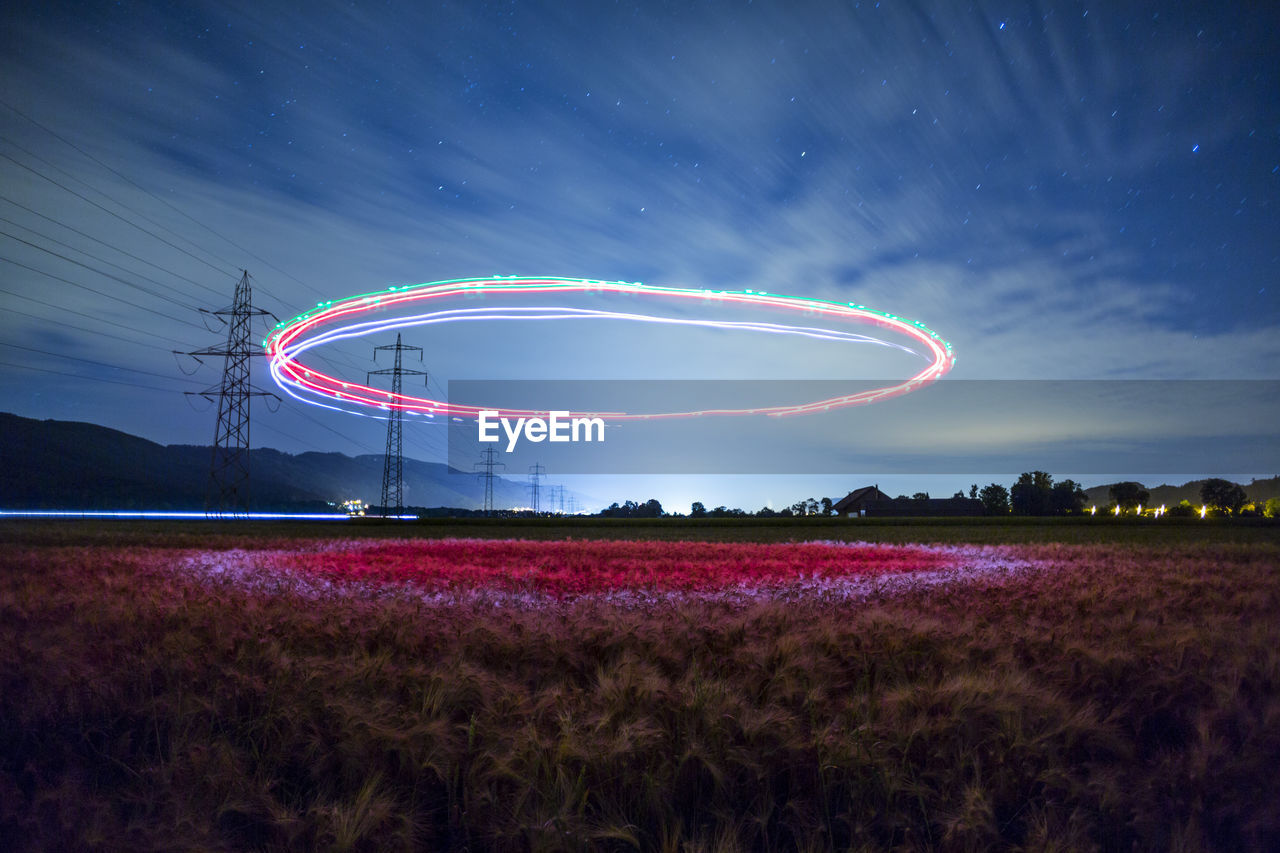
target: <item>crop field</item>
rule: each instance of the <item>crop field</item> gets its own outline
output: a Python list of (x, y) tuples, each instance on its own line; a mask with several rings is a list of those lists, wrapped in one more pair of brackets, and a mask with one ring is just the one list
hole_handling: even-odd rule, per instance
[(564, 522), (288, 525), (5, 522), (0, 527), (0, 849), (9, 850), (1011, 850), (1275, 850), (1280, 842), (1280, 527), (1264, 524), (1039, 524), (967, 522), (607, 523)]

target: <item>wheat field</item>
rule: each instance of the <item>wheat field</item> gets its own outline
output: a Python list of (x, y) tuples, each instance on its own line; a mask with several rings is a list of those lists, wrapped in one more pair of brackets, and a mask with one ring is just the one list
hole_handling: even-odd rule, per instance
[[(282, 553), (382, 553), (338, 548), (324, 539), (100, 526), (73, 531), (28, 525), (0, 529), (0, 846), (7, 850), (1086, 850), (1267, 850), (1280, 844), (1280, 551), (1273, 529), (1166, 545), (1029, 543), (946, 550), (957, 566), (1017, 565), (1018, 571), (958, 571), (926, 583), (874, 583), (845, 598), (799, 592), (738, 595), (651, 594), (661, 580), (630, 578), (629, 595), (563, 594), (508, 598), (418, 595), (414, 579), (345, 581), (335, 570), (353, 559), (279, 561)], [(670, 551), (746, 564), (767, 552), (705, 550), (643, 534), (627, 559), (662, 563)], [(604, 570), (616, 543), (594, 551), (575, 571)], [(908, 560), (892, 565), (893, 578), (938, 569)], [(576, 546), (561, 539), (548, 550), (510, 552), (562, 555)], [(922, 543), (948, 538), (918, 524)]]

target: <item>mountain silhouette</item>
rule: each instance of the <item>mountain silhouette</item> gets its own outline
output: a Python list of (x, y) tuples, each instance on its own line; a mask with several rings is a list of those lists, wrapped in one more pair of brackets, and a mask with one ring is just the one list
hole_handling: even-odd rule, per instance
[[(203, 509), (212, 448), (192, 445), (163, 445), (110, 428), (83, 422), (32, 419), (0, 412), (0, 506), (12, 509), (121, 509), (178, 510)], [(295, 455), (267, 448), (250, 450), (250, 509), (324, 509), (328, 504), (356, 498), (375, 505), (380, 499), (383, 455), (348, 456), (340, 453), (307, 452)], [(482, 507), (484, 483), (474, 472), (459, 471), (446, 465), (404, 457), (404, 501), (406, 506), (475, 509)], [(494, 507), (525, 506), (530, 501), (526, 484), (494, 476)]]

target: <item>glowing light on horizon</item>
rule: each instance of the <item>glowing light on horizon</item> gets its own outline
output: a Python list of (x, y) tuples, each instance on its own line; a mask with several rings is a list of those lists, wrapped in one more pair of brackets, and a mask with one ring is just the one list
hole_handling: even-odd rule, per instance
[(853, 304), (751, 291), (721, 291), (566, 278), (497, 277), (482, 279), (464, 279), (394, 287), (382, 291), (317, 304), (316, 308), (277, 326), (264, 342), (274, 382), (296, 399), (349, 412), (332, 401), (385, 410), (394, 407), (417, 415), (477, 418), (484, 409), (509, 417), (536, 416), (546, 412), (503, 408), (497, 405), (465, 406), (434, 399), (393, 393), (354, 382), (345, 382), (295, 360), (308, 349), (325, 343), (413, 326), (468, 320), (612, 319), (796, 335), (824, 340), (883, 345), (919, 355), (907, 347), (843, 330), (772, 323), (717, 320), (692, 320), (633, 313), (544, 306), (530, 308), (500, 307), (458, 309), (358, 323), (349, 322), (366, 312), (450, 297), (472, 298), (490, 293), (530, 294), (559, 293), (616, 293), (696, 299), (717, 304), (754, 306), (799, 312), (816, 317), (866, 323), (898, 333), (921, 345), (930, 365), (896, 385), (795, 405), (648, 413), (604, 412), (570, 412), (570, 416), (603, 416), (615, 420), (640, 420), (717, 415), (799, 415), (859, 405), (906, 394), (941, 378), (955, 364), (951, 346), (922, 323)]

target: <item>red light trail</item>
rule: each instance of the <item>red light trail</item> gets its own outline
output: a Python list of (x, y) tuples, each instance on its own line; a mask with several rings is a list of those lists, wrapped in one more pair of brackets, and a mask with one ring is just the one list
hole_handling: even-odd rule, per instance
[(900, 396), (929, 384), (946, 374), (955, 363), (950, 345), (921, 323), (857, 305), (753, 291), (722, 291), (579, 279), (500, 277), (444, 281), (399, 287), (320, 304), (314, 309), (276, 327), (264, 342), (274, 380), (290, 395), (305, 402), (324, 400), (380, 409), (396, 408), (428, 416), (477, 418), (482, 410), (510, 417), (546, 415), (543, 411), (505, 409), (499, 406), (465, 406), (428, 398), (388, 392), (356, 382), (346, 382), (297, 361), (302, 352), (321, 344), (409, 326), (469, 320), (617, 319), (790, 334), (819, 339), (880, 344), (914, 352), (899, 345), (840, 329), (755, 322), (666, 318), (632, 313), (556, 307), (484, 308), (457, 309), (375, 321), (351, 322), (372, 311), (403, 308), (434, 300), (492, 294), (620, 294), (683, 298), (718, 305), (752, 306), (801, 313), (809, 317), (865, 324), (902, 334), (921, 346), (931, 364), (906, 380), (889, 386), (793, 405), (645, 413), (611, 412), (568, 413), (576, 417), (607, 417), (613, 420), (641, 420), (720, 415), (797, 415), (861, 405)]

